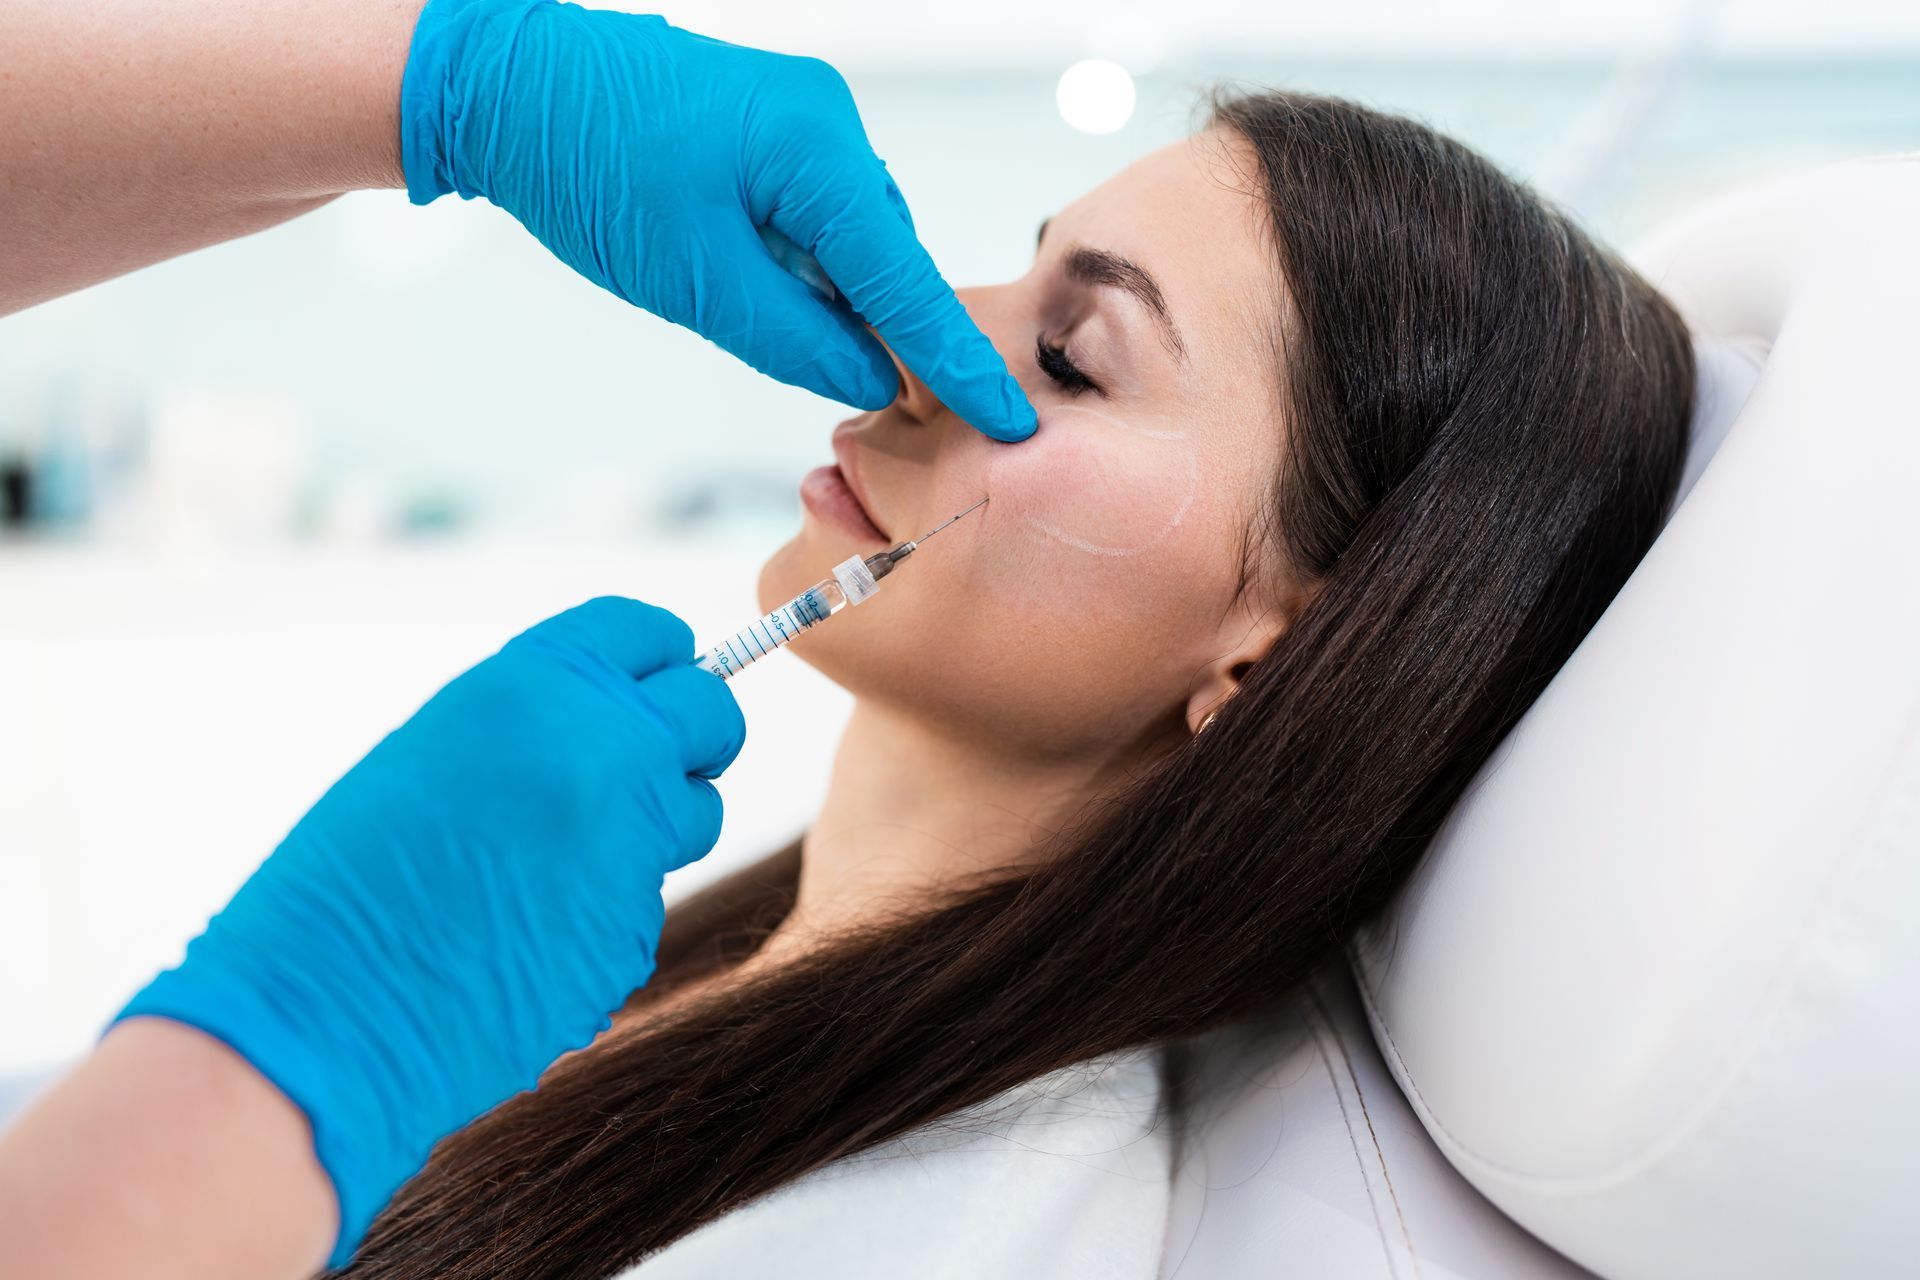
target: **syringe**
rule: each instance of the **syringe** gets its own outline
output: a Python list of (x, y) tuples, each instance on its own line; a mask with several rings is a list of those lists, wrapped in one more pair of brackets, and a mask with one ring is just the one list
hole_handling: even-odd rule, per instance
[(914, 540), (901, 542), (887, 550), (864, 558), (856, 555), (835, 567), (831, 578), (819, 582), (706, 652), (696, 663), (726, 680), (752, 663), (850, 605), (858, 605), (878, 592), (878, 583), (929, 538), (988, 502), (985, 497)]

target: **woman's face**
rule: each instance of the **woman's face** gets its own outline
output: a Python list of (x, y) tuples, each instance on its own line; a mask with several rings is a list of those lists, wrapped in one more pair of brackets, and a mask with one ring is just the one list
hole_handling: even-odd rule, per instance
[(1269, 496), (1281, 445), (1276, 346), (1277, 277), (1250, 153), (1236, 136), (1210, 131), (1146, 156), (1048, 220), (1028, 274), (1008, 284), (957, 291), (972, 318), (995, 345), (1038, 411), (1038, 432), (1020, 444), (997, 443), (963, 423), (905, 370), (896, 403), (840, 424), (832, 436), (837, 469), (822, 468), (803, 482), (803, 527), (763, 567), (758, 593), (769, 610), (825, 576), (842, 560), (918, 536), (984, 496), (991, 500), (925, 546), (865, 604), (795, 643), (794, 650), (862, 699), (876, 699), (1012, 753), (1104, 758), (1182, 730), (1206, 670), (1255, 635), (1277, 633), (1282, 619), (1239, 587), (1249, 526)]

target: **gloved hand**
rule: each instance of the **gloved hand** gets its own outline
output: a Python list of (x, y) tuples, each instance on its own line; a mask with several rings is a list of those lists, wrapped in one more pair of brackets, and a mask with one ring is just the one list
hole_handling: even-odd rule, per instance
[[(734, 46), (679, 30), (658, 17), (590, 10), (547, 0), (430, 0), (418, 21), (403, 79), (400, 115), (403, 166), (411, 200), (422, 204), (450, 191), (484, 197), (514, 215), (563, 261), (621, 298), (698, 332), (764, 373), (862, 408), (881, 409), (897, 395), (897, 371), (864, 319), (957, 415), (997, 439), (1023, 439), (1035, 429), (1035, 413), (987, 338), (974, 326), (916, 238), (904, 200), (870, 145), (845, 82), (825, 63)], [(813, 257), (853, 308), (829, 304), (778, 264), (761, 237), (767, 227)]]
[(602, 597), (535, 626), (447, 686), (332, 787), (189, 947), (182, 965), (158, 976), (115, 1019), (154, 1014), (190, 1024), (228, 1043), (305, 1111), (340, 1203), (341, 1226), (332, 1265), (345, 1263), (375, 1215), (442, 1137), (536, 1080), (547, 1065), (609, 1026), (609, 1014), (650, 977), (663, 920), (662, 877), (707, 852), (720, 832), (721, 802), (712, 782), (743, 744), (743, 719), (726, 683), (694, 665), (692, 633), (673, 614), (632, 600)]

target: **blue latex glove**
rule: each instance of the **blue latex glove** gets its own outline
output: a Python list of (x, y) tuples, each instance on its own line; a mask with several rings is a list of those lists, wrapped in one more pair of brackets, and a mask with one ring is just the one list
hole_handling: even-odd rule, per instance
[[(870, 146), (845, 81), (825, 63), (738, 47), (685, 32), (656, 17), (585, 9), (548, 0), (430, 0), (418, 21), (403, 79), (400, 114), (403, 164), (411, 200), (422, 204), (450, 191), (485, 198), (514, 215), (566, 264), (626, 300), (696, 331), (764, 373), (862, 408), (881, 409), (898, 394), (897, 371), (864, 320), (951, 410), (992, 437), (1022, 440), (1035, 429), (1035, 413), (988, 339), (975, 327), (918, 242), (903, 198)], [(830, 304), (776, 262), (759, 232), (769, 227), (816, 260), (851, 307)]]
[(693, 636), (674, 615), (636, 601), (603, 597), (539, 624), (448, 685), (327, 792), (187, 950), (183, 964), (156, 977), (117, 1017), (171, 1017), (224, 1040), (305, 1111), (339, 1200), (341, 1224), (332, 1266), (345, 1263), (373, 1218), (439, 1139), (535, 1081), (548, 1065), (609, 1026), (609, 1014), (650, 977), (663, 920), (662, 877), (707, 852), (720, 832), (721, 802), (712, 782), (743, 744), (743, 720), (727, 684), (691, 663)]

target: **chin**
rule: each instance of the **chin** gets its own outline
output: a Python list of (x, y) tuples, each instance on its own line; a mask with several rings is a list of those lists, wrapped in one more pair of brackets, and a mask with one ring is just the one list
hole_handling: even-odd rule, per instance
[[(760, 611), (766, 614), (830, 574), (812, 561), (817, 558), (803, 530), (776, 551), (761, 567), (756, 588)], [(841, 671), (851, 664), (842, 649), (853, 637), (843, 626), (843, 619), (811, 630), (788, 646), (788, 651), (842, 685)]]
[(763, 564), (759, 572), (756, 587), (756, 596), (759, 609), (764, 615), (811, 584), (800, 580), (803, 573), (800, 563), (803, 539), (797, 535), (777, 549)]

